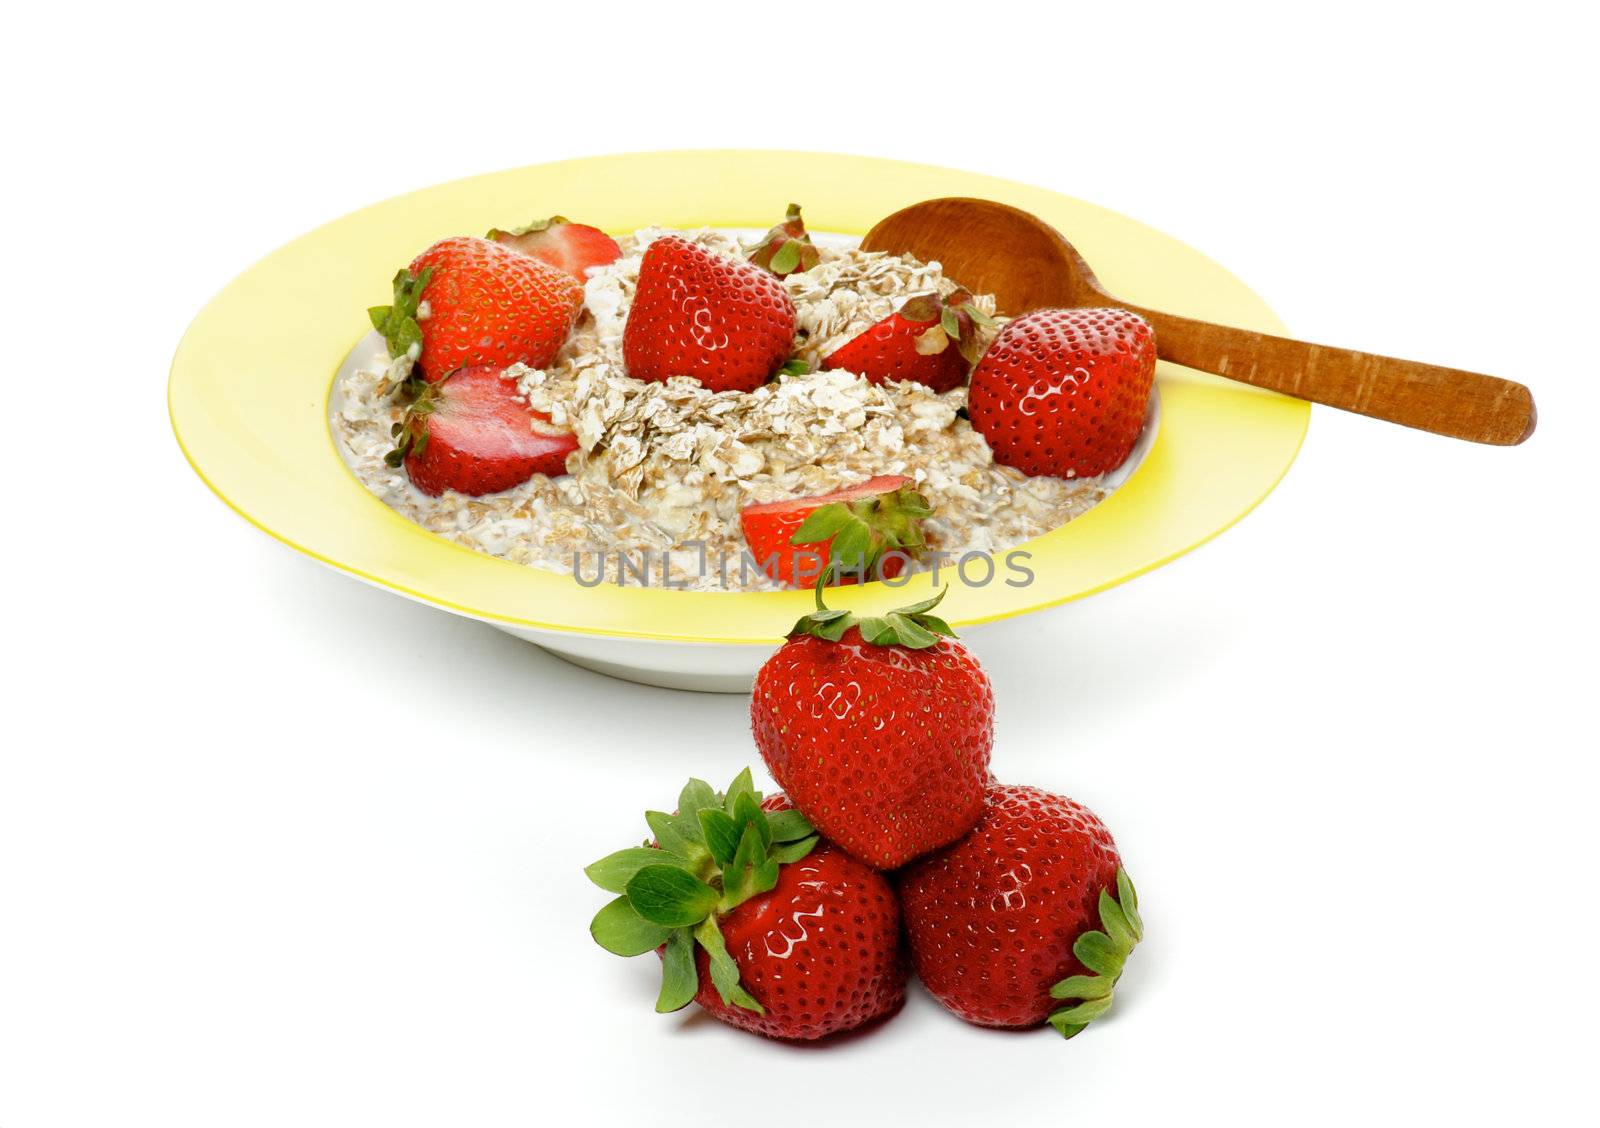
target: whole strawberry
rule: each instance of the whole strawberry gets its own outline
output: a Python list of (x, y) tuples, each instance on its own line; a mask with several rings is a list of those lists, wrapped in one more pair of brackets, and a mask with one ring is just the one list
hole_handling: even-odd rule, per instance
[(434, 244), (394, 278), (394, 304), (369, 308), (371, 323), (384, 336), (391, 356), (410, 355), (426, 380), (435, 381), (462, 367), (489, 366), (501, 369), (520, 362), (536, 368), (547, 366), (567, 339), (583, 303), (583, 287), (567, 272), (493, 241), (472, 237), (451, 237)]
[(480, 366), (458, 369), (437, 382), (408, 381), (403, 389), (414, 395), (403, 421), (393, 428), (397, 446), (385, 457), (390, 467), (404, 466), (413, 485), (426, 494), (438, 496), (448, 489), (474, 496), (510, 489), (539, 473), (554, 476), (564, 475), (567, 455), (577, 448), (577, 437), (568, 429), (555, 427), (547, 416), (532, 410), (519, 393), (516, 382), (503, 376), (497, 367)]
[(751, 262), (781, 278), (808, 270), (820, 263), (820, 252), (807, 232), (802, 218), (800, 205), (792, 203), (788, 206), (784, 222), (774, 226), (748, 254)]
[(621, 248), (615, 240), (597, 228), (573, 222), (559, 215), (508, 230), (490, 229), (487, 238), (544, 262), (568, 273), (581, 283), (586, 279), (588, 270), (609, 264), (621, 256)]
[(823, 607), (819, 581), (816, 612), (799, 620), (786, 643), (758, 671), (751, 700), (752, 731), (772, 776), (819, 831), (855, 857), (881, 870), (896, 868), (967, 833), (981, 815), (993, 736), (993, 694), (987, 675), (942, 620), (930, 614), (943, 595), (878, 617), (862, 618)]
[(925, 546), (920, 521), (933, 512), (910, 478), (899, 476), (878, 476), (860, 484), (821, 495), (748, 505), (740, 513), (741, 526), (751, 555), (769, 577), (796, 587), (809, 587), (825, 569), (834, 569), (841, 582), (854, 583), (864, 578), (896, 578), (910, 559)]
[(966, 1021), (985, 1026), (1024, 1027), (1049, 1022), (1069, 1038), (1108, 1009), (1126, 958), (1143, 934), (1136, 893), (1122, 866), (1110, 833), (1094, 814), (1073, 800), (1032, 787), (991, 784), (982, 817), (968, 837), (908, 868), (899, 878), (899, 893), (915, 970), (937, 1001)]
[(751, 391), (767, 382), (791, 354), (796, 324), (796, 310), (784, 287), (771, 273), (747, 262), (717, 254), (675, 235), (652, 241), (642, 257), (636, 289), (624, 329), (623, 352), (628, 375), (643, 381), (663, 381), (673, 376), (690, 376), (712, 391)]
[(1000, 332), (972, 373), (967, 405), (972, 426), (986, 438), (996, 461), (1032, 476), (1091, 477), (1115, 469), (1127, 459), (1143, 427), (1156, 365), (1156, 348), (1152, 326), (1137, 314), (1113, 308), (1041, 309), (1013, 320)]
[(959, 291), (944, 300), (934, 293), (911, 298), (897, 310), (823, 357), (822, 369), (843, 369), (865, 377), (871, 382), (908, 381), (920, 382), (941, 393), (959, 386), (967, 377), (969, 367), (979, 356), (979, 327), (993, 326), (993, 321), (975, 306), (966, 291)]
[(613, 853), (584, 871), (597, 886), (619, 895), (595, 916), (590, 932), (603, 948), (625, 957), (658, 950), (663, 962), (663, 983), (655, 1009), (664, 1014), (696, 1001), (716, 1018), (743, 1029), (779, 1039), (809, 1040), (848, 1030), (898, 1011), (904, 1000), (906, 971), (900, 949), (898, 909), (887, 879), (818, 838), (805, 818), (778, 794), (763, 802), (746, 769), (723, 794), (694, 779), (681, 792), (676, 813), (646, 812), (655, 842)]

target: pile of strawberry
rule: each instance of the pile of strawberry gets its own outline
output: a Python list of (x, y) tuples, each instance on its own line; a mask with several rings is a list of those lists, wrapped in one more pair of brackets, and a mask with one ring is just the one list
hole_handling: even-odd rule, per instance
[(1048, 1023), (1069, 1038), (1109, 1008), (1126, 959), (1143, 934), (1136, 895), (1108, 830), (1087, 807), (1035, 787), (1000, 784), (990, 773), (994, 700), (987, 675), (934, 611), (940, 596), (875, 618), (824, 607), (819, 581), (817, 604), (758, 674), (750, 706), (755, 743), (781, 792), (762, 798), (746, 769), (722, 792), (690, 779), (672, 812), (646, 812), (651, 839), (588, 866), (589, 879), (615, 896), (595, 917), (590, 930), (601, 947), (625, 957), (657, 951), (664, 970), (657, 1011), (672, 1012), (693, 1001), (722, 1021), (772, 1038), (806, 1041), (849, 1030), (897, 1013), (905, 998), (908, 962), (931, 994), (950, 1012), (981, 1027), (1029, 1027)]
[[(582, 311), (585, 276), (620, 257), (621, 247), (601, 230), (557, 217), (512, 230), (491, 230), (486, 238), (452, 237), (433, 245), (394, 278), (392, 304), (368, 310), (392, 357), (409, 357), (414, 372), (396, 391), (408, 407), (388, 460), (425, 493), (480, 495), (513, 488), (536, 474), (560, 475), (577, 444), (572, 432), (529, 408), (503, 370), (517, 363), (543, 369), (556, 358)], [(822, 369), (844, 369), (875, 383), (911, 380), (943, 393), (969, 382), (967, 411), (998, 462), (1035, 476), (1082, 477), (1106, 473), (1127, 459), (1143, 426), (1156, 358), (1152, 327), (1137, 315), (1117, 309), (1055, 309), (1030, 312), (1006, 325), (983, 351), (979, 332), (994, 325), (965, 290), (947, 296), (920, 294), (820, 359)], [(676, 235), (657, 238), (644, 253), (622, 340), (627, 375), (648, 382), (688, 376), (714, 392), (752, 392), (782, 373), (806, 370), (793, 356), (798, 333), (795, 307), (780, 279), (815, 267), (821, 259), (796, 206), (742, 259), (718, 254)], [(831, 570), (844, 581), (895, 577), (923, 546), (919, 521), (931, 511), (908, 478), (884, 476), (840, 493), (752, 505), (740, 517), (755, 562), (774, 579), (800, 588)]]

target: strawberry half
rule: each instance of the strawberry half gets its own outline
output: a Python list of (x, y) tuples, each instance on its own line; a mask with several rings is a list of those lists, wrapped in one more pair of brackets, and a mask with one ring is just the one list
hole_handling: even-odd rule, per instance
[(958, 291), (945, 300), (933, 294), (915, 297), (823, 358), (821, 368), (847, 370), (878, 384), (888, 381), (916, 381), (942, 393), (959, 386), (967, 377), (970, 365), (979, 359), (979, 326), (989, 327), (995, 323), (973, 304), (967, 291)]
[(1002, 329), (973, 372), (967, 407), (972, 426), (987, 439), (995, 460), (1032, 476), (1087, 477), (1105, 473), (1121, 465), (1131, 453), (1145, 422), (1157, 357), (1153, 327), (1137, 314), (1114, 308), (1041, 309), (1018, 318)]
[(810, 1040), (852, 1029), (896, 1012), (904, 1001), (906, 972), (900, 950), (899, 915), (893, 891), (884, 877), (818, 838), (808, 821), (779, 794), (763, 801), (746, 768), (722, 794), (693, 778), (679, 795), (676, 813), (646, 812), (654, 843), (615, 852), (584, 870), (598, 887), (618, 895), (594, 917), (590, 933), (604, 949), (624, 957), (659, 951), (664, 975), (655, 1010), (667, 1014), (695, 1001), (716, 1018), (745, 1030), (780, 1039)]
[(769, 271), (779, 278), (808, 270), (820, 263), (820, 252), (807, 232), (802, 218), (800, 205), (792, 203), (788, 206), (785, 221), (773, 227), (750, 252), (748, 257), (752, 263)]
[(975, 658), (954, 637), (948, 625), (931, 613), (944, 595), (871, 619), (823, 607), (819, 584), (816, 611), (797, 622), (785, 644), (760, 668), (750, 702), (754, 740), (775, 780), (816, 829), (859, 860), (878, 869), (891, 870), (966, 835), (982, 814), (992, 744), (994, 700), (989, 680)]
[(791, 354), (796, 324), (796, 310), (785, 288), (772, 274), (747, 262), (717, 254), (675, 235), (654, 240), (643, 254), (635, 293), (624, 329), (624, 358), (628, 375), (643, 381), (664, 381), (673, 376), (690, 376), (712, 391), (751, 391), (767, 382)]
[(817, 496), (750, 505), (741, 510), (740, 519), (746, 542), (758, 565), (773, 579), (797, 587), (811, 587), (822, 573), (835, 569), (839, 583), (850, 584), (866, 578), (891, 579), (901, 574), (909, 560), (924, 546), (920, 521), (933, 511), (908, 477), (881, 475), (859, 485)]
[(606, 265), (621, 257), (621, 248), (615, 240), (596, 227), (571, 222), (560, 215), (508, 230), (490, 229), (487, 238), (567, 272), (581, 283), (585, 281), (589, 270)]
[(583, 303), (583, 288), (564, 271), (489, 240), (455, 236), (436, 243), (395, 276), (393, 305), (372, 307), (368, 312), (373, 326), (384, 336), (391, 357), (410, 356), (426, 380), (436, 380), (460, 368), (482, 366), (502, 368), (521, 362), (536, 368), (546, 367), (566, 341)]
[(557, 476), (564, 474), (567, 455), (577, 448), (577, 437), (569, 430), (553, 426), (548, 417), (531, 409), (520, 395), (516, 384), (492, 366), (461, 368), (438, 382), (409, 381), (407, 386), (415, 396), (402, 422), (393, 427), (398, 446), (385, 457), (390, 467), (404, 465), (412, 483), (422, 492), (436, 497), (448, 489), (470, 496), (497, 492), (522, 484), (536, 473)]
[(985, 797), (982, 817), (966, 838), (906, 869), (897, 882), (916, 973), (939, 1002), (964, 1020), (983, 1026), (1022, 1027), (1049, 1022), (1069, 1038), (1109, 1008), (1126, 959), (1144, 933), (1136, 895), (1107, 828), (1091, 811), (1070, 799), (1031, 787), (991, 784)]

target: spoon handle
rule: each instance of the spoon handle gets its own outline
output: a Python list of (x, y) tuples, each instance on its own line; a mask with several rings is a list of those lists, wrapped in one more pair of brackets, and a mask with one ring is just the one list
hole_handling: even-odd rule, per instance
[(1530, 389), (1520, 384), (1486, 375), (1277, 337), (1257, 332), (1207, 323), (1117, 302), (1153, 323), (1160, 357), (1171, 362), (1321, 404), (1455, 438), (1496, 445), (1517, 445), (1535, 429), (1536, 411)]

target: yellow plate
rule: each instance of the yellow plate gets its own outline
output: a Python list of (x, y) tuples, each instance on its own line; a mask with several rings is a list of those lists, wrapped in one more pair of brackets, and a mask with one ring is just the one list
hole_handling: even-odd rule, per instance
[[(436, 239), (559, 211), (617, 233), (648, 225), (767, 227), (791, 199), (802, 201), (813, 229), (862, 234), (880, 217), (923, 198), (958, 195), (993, 198), (1035, 212), (1064, 232), (1112, 291), (1147, 306), (1274, 333), (1284, 328), (1264, 303), (1230, 273), (1178, 241), (1116, 213), (1048, 191), (968, 172), (870, 158), (768, 151), (692, 151), (617, 155), (534, 166), (447, 183), (379, 203), (320, 227), (264, 258), (228, 285), (198, 316), (178, 347), (169, 383), (169, 409), (178, 440), (194, 469), (223, 500), (262, 530), (329, 565), (416, 599), (513, 629), (684, 642), (771, 644), (811, 602), (800, 592), (728, 593), (582, 587), (571, 578), (482, 555), (426, 532), (388, 508), (357, 482), (336, 452), (326, 418), (332, 377), (353, 345), (366, 334), (365, 307), (386, 302), (393, 272)], [(1309, 404), (1162, 363), (1158, 370), (1162, 419), (1154, 447), (1129, 481), (1090, 513), (1027, 544), (1036, 578), (1029, 587), (953, 585), (941, 611), (957, 627), (1023, 614), (1102, 590), (1167, 562), (1234, 524), (1271, 490), (1292, 463), (1308, 425)], [(924, 575), (892, 589), (878, 583), (839, 591), (829, 602), (872, 612), (932, 593), (932, 579)]]

